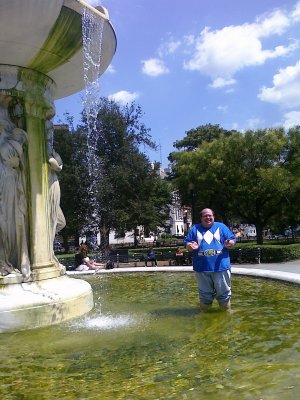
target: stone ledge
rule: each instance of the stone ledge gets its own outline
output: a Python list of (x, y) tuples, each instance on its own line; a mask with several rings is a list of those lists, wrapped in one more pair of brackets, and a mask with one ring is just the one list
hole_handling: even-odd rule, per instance
[(0, 333), (5, 332), (11, 332), (42, 327), (57, 324), (82, 315), (91, 310), (93, 306), (93, 296), (92, 289), (89, 283), (80, 279), (73, 279), (67, 276), (57, 278), (49, 279), (42, 281), (8, 285), (2, 287), (0, 293)]
[[(118, 267), (114, 267), (117, 268), (126, 268), (139, 267), (143, 267), (145, 266), (145, 262), (143, 261), (129, 261), (131, 262), (123, 263), (120, 262)], [(169, 266), (169, 261), (167, 260), (163, 261), (157, 261), (158, 266)], [(152, 265), (150, 264), (152, 263), (148, 261), (148, 266)], [(116, 266), (116, 263), (115, 264)]]

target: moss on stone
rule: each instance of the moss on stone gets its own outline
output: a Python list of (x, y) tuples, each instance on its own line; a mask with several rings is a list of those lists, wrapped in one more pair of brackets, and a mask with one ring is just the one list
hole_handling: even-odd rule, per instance
[(62, 7), (61, 11), (45, 42), (35, 57), (29, 64), (27, 67), (47, 74), (65, 63), (81, 49), (82, 45), (82, 34), (81, 15), (74, 11), (66, 7)]

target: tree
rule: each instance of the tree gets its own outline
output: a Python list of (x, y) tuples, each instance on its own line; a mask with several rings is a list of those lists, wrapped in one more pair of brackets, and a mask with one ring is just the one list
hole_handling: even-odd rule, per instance
[(280, 217), (282, 205), (286, 202), (286, 198), (289, 192), (290, 182), (294, 180), (293, 176), (284, 166), (286, 158), (288, 154), (288, 136), (283, 129), (279, 129), (259, 130), (255, 132), (251, 131), (246, 132), (241, 138), (239, 150), (240, 154), (237, 165), (238, 171), (237, 178), (233, 192), (234, 196), (233, 206), (236, 210), (238, 215), (246, 221), (255, 225), (257, 233), (257, 244), (263, 244), (263, 230), (274, 217)]
[(133, 171), (130, 176), (131, 186), (136, 189), (132, 192), (132, 196), (129, 197), (127, 206), (129, 211), (129, 217), (125, 227), (127, 231), (133, 230), (135, 233), (134, 237), (136, 246), (137, 243), (137, 236), (136, 234), (138, 226), (143, 226), (145, 231), (152, 231), (157, 233), (157, 227), (164, 227), (169, 215), (169, 206), (171, 203), (171, 188), (170, 184), (159, 176), (159, 171), (155, 168), (144, 158), (145, 156), (140, 154), (133, 158), (131, 167)]
[(77, 246), (79, 241), (79, 232), (87, 220), (88, 201), (89, 202), (87, 192), (87, 177), (88, 173), (83, 161), (86, 153), (86, 135), (81, 132), (72, 132), (67, 129), (56, 129), (54, 132), (54, 147), (61, 155), (63, 162), (63, 168), (58, 177), (61, 189), (61, 207), (66, 219), (66, 226), (61, 232), (64, 247), (68, 252), (68, 240), (70, 236), (74, 236)]
[(291, 231), (294, 240), (294, 231), (299, 227), (300, 221), (300, 126), (296, 126), (288, 131), (288, 144), (283, 162), (283, 167), (291, 174), (292, 178), (288, 183), (289, 188), (285, 196), (286, 201), (282, 203), (281, 212), (281, 216), (272, 221), (272, 227), (278, 232), (284, 232), (287, 228)]
[(177, 141), (173, 144), (175, 148), (187, 151), (192, 151), (198, 148), (204, 142), (211, 142), (214, 140), (218, 140), (222, 136), (228, 137), (232, 135), (233, 131), (228, 131), (222, 128), (218, 125), (206, 124), (208, 125), (203, 125), (196, 128), (190, 130), (186, 132), (186, 136), (181, 140)]
[[(109, 246), (109, 233), (112, 229), (119, 230), (128, 230), (142, 223), (150, 225), (157, 221), (157, 212), (164, 208), (166, 196), (157, 196), (163, 184), (158, 184), (158, 180), (154, 177), (150, 168), (150, 162), (139, 150), (141, 145), (156, 148), (150, 137), (149, 130), (140, 121), (142, 114), (141, 108), (132, 104), (122, 108), (115, 102), (102, 97), (98, 105), (98, 111), (94, 129), (91, 133), (91, 137), (94, 147), (95, 167), (90, 173), (91, 183), (93, 188), (92, 193), (94, 199), (91, 209), (89, 226), (96, 231), (100, 231), (102, 251)], [(83, 115), (83, 128), (87, 131), (89, 122)], [(136, 211), (143, 206), (143, 212)], [(150, 207), (153, 212), (150, 218)], [(148, 195), (148, 202), (145, 200)]]
[(257, 243), (263, 243), (263, 228), (276, 217), (281, 217), (281, 209), (289, 196), (297, 196), (292, 188), (299, 178), (299, 170), (295, 154), (299, 154), (298, 143), (295, 139), (291, 139), (292, 135), (291, 130), (286, 134), (282, 128), (253, 131), (248, 131), (244, 134), (236, 132), (229, 136), (221, 135), (219, 139), (208, 142), (204, 141), (195, 151), (173, 153), (173, 173), (175, 177), (175, 181), (184, 197), (188, 190), (188, 185), (191, 181), (197, 194), (197, 204), (198, 208), (209, 206), (215, 210), (227, 224), (231, 218), (237, 217), (250, 224), (255, 224), (257, 231)]

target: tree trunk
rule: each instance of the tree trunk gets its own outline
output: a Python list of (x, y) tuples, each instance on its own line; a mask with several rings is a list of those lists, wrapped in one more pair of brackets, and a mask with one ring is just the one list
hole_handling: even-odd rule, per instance
[(69, 238), (68, 234), (65, 234), (64, 231), (61, 233), (63, 240), (63, 246), (66, 254), (67, 253), (69, 252), (69, 247), (68, 238)]
[(75, 245), (75, 249), (77, 247), (79, 247), (79, 236), (80, 235), (76, 234), (74, 236)]
[(139, 243), (138, 239), (139, 231), (138, 229), (134, 229), (134, 247), (138, 247), (138, 243)]
[(257, 244), (262, 245), (263, 243), (263, 226), (260, 225), (262, 224), (256, 224), (256, 230), (257, 240)]
[(104, 254), (106, 254), (109, 248), (109, 238), (110, 228), (108, 228), (105, 224), (101, 224), (99, 228), (100, 234), (100, 252)]
[(295, 243), (295, 232), (294, 227), (291, 227), (292, 239), (292, 243)]

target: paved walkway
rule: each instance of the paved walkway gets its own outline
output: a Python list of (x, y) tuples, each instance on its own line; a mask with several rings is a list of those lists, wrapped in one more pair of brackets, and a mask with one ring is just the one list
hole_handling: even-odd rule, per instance
[(232, 265), (232, 270), (233, 274), (237, 274), (250, 276), (254, 276), (285, 281), (300, 284), (300, 259), (281, 263), (272, 263), (250, 264), (236, 264)]
[(296, 260), (290, 261), (288, 262), (276, 263), (272, 263), (250, 264), (232, 264), (232, 268), (233, 267), (252, 269), (266, 270), (277, 271), (287, 272), (300, 274), (300, 259)]
[[(232, 264), (232, 274), (254, 276), (265, 278), (287, 281), (290, 282), (300, 284), (300, 259), (282, 263), (277, 263), (245, 264)], [(164, 267), (128, 267), (116, 268), (109, 270), (102, 269), (95, 271), (86, 271), (82, 272), (74, 271), (68, 271), (67, 274), (71, 276), (78, 275), (87, 275), (112, 273), (141, 272), (192, 272), (192, 266), (166, 266)]]

